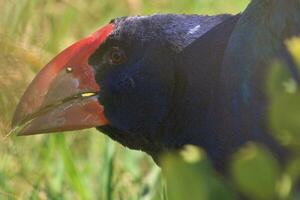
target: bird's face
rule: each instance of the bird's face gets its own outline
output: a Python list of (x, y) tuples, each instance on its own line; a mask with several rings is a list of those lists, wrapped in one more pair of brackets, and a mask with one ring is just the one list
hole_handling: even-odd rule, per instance
[(168, 104), (172, 94), (174, 77), (171, 66), (173, 61), (172, 50), (164, 40), (164, 36), (156, 36), (160, 34), (142, 19), (133, 21), (129, 19), (122, 18), (112, 22), (88, 37), (76, 43), (62, 52), (41, 70), (28, 88), (17, 107), (13, 121), (13, 126), (22, 126), (19, 135), (26, 135), (73, 130), (95, 127), (108, 127), (136, 136), (143, 132), (155, 132), (164, 118), (168, 110)]
[(173, 79), (172, 68), (168, 67), (172, 65), (172, 52), (160, 37), (152, 37), (154, 33), (153, 27), (145, 25), (145, 21), (141, 20), (136, 20), (133, 22), (126, 18), (122, 18), (114, 21), (115, 29), (111, 34), (90, 57), (88, 62), (95, 72), (95, 79), (100, 88), (98, 99), (100, 104), (104, 106), (104, 115), (107, 119), (111, 127), (133, 134), (145, 133), (145, 129), (149, 132), (155, 132), (165, 116), (168, 109), (168, 102), (171, 96), (173, 84), (172, 83)]

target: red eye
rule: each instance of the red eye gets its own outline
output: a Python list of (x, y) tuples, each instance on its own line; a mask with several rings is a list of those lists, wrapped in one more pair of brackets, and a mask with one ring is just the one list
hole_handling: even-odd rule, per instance
[(109, 60), (110, 64), (114, 65), (118, 65), (124, 63), (126, 59), (126, 57), (125, 52), (121, 49), (117, 47), (113, 47), (109, 55)]

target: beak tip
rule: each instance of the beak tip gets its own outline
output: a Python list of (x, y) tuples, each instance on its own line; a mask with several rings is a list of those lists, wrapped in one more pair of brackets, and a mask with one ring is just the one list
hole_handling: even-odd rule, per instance
[(18, 127), (18, 126), (22, 120), (19, 114), (19, 111), (20, 103), (19, 103), (16, 108), (13, 115), (11, 122), (11, 126), (12, 130), (13, 130)]

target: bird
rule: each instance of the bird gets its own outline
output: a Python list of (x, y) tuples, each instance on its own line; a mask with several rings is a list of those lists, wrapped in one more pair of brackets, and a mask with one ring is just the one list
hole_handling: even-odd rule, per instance
[(75, 43), (60, 53), (41, 70), (29, 86), (22, 97), (13, 117), (12, 126), (19, 129), (18, 135), (27, 135), (84, 129), (94, 127), (114, 140), (129, 148), (146, 152), (159, 164), (159, 156), (166, 152), (182, 149), (185, 145), (190, 144), (203, 148), (217, 170), (225, 173), (228, 169), (228, 162), (232, 154), (243, 145), (250, 141), (261, 143), (269, 148), (283, 163), (288, 153), (270, 134), (267, 119), (268, 100), (264, 91), (264, 85), (268, 71), (266, 64), (275, 57), (280, 57), (287, 62), (288, 69), (293, 77), (298, 80), (298, 73), (284, 45), (284, 40), (298, 34), (300, 25), (299, 2), (294, 0), (287, 4), (282, 0), (253, 0), (243, 13), (235, 15), (224, 14), (212, 16), (171, 14), (157, 14), (146, 16), (134, 16), (117, 18), (87, 37)]

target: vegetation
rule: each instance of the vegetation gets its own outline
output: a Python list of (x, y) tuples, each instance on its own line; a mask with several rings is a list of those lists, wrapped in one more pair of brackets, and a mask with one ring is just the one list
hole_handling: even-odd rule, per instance
[[(165, 170), (163, 177), (161, 171), (147, 155), (141, 152), (129, 150), (111, 140), (93, 129), (82, 131), (72, 134), (41, 135), (32, 137), (14, 137), (4, 138), (10, 128), (10, 121), (17, 102), (35, 73), (56, 54), (70, 44), (92, 32), (115, 17), (129, 15), (159, 13), (196, 13), (200, 14), (237, 13), (245, 8), (250, 0), (228, 0), (224, 1), (198, 0), (173, 1), (169, 0), (124, 0), (93, 0), (89, 1), (73, 0), (50, 0), (46, 1), (30, 0), (9, 1), (5, 0), (0, 0), (1, 13), (0, 24), (0, 132), (2, 138), (0, 142), (0, 199), (102, 199), (106, 200), (119, 199), (140, 199), (144, 200), (159, 199), (176, 199), (180, 200), (187, 196), (191, 199), (237, 199), (237, 194), (234, 188), (238, 188), (243, 194), (255, 199), (297, 199), (300, 195), (290, 191), (300, 174), (300, 157), (292, 160), (286, 169), (280, 169), (278, 163), (265, 148), (256, 144), (248, 144), (233, 156), (232, 163), (232, 179), (228, 180), (216, 175), (203, 151), (189, 146), (178, 155), (165, 155), (162, 164)], [(270, 121), (274, 128), (277, 138), (286, 146), (296, 152), (300, 149), (299, 140), (299, 119), (300, 111), (299, 104), (300, 98), (296, 84), (278, 66), (270, 76), (270, 93), (274, 98), (270, 115)], [(297, 59), (300, 66), (300, 39), (294, 39), (286, 42), (290, 50)], [(280, 67), (280, 62), (274, 63)]]

